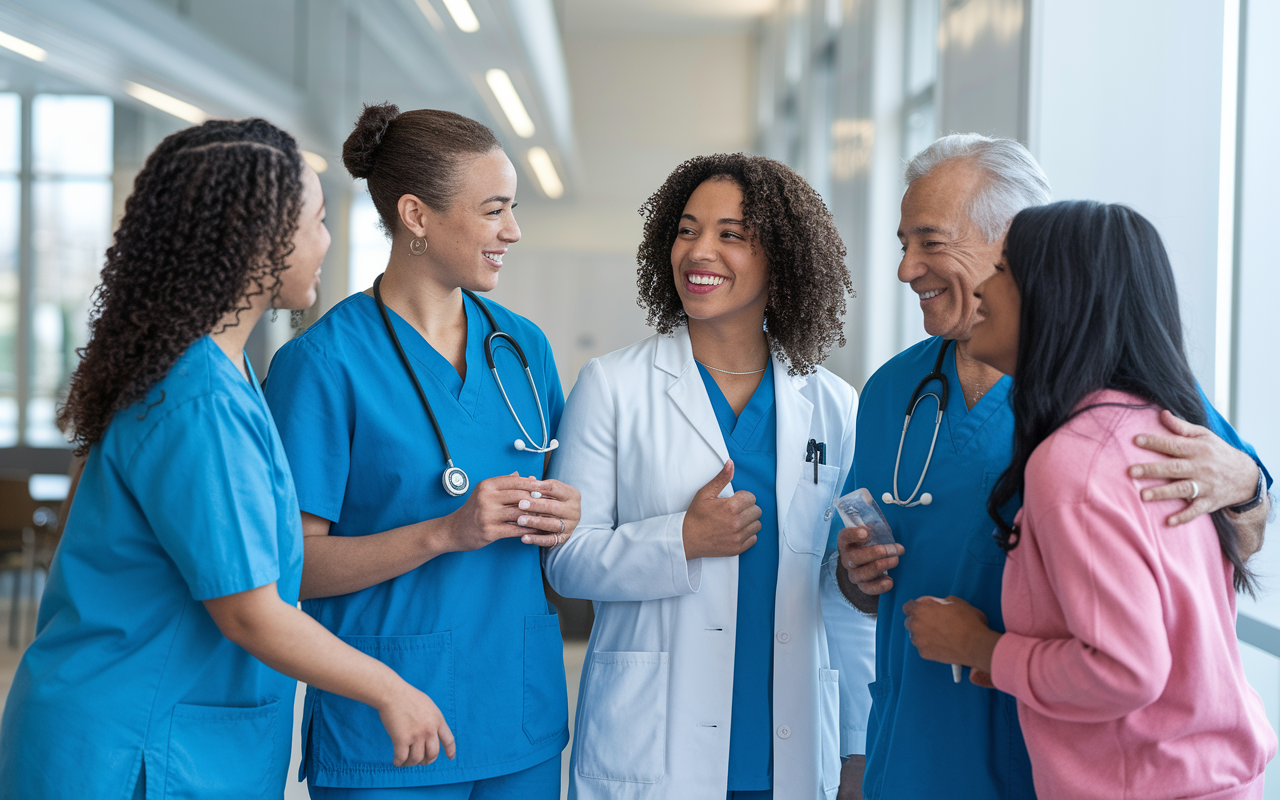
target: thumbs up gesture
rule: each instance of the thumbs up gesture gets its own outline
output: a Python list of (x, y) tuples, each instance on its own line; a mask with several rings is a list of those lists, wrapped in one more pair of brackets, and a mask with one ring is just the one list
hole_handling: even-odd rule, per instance
[(761, 527), (759, 520), (762, 514), (754, 495), (746, 491), (739, 491), (728, 497), (719, 496), (732, 479), (734, 471), (733, 461), (728, 460), (721, 471), (696, 493), (687, 510), (682, 529), (684, 548), (687, 560), (703, 557), (725, 557), (739, 555), (754, 545)]

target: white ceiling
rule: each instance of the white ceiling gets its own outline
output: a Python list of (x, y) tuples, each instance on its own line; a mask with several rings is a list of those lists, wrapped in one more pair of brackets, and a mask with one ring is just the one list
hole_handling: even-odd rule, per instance
[(683, 34), (709, 35), (717, 32), (737, 33), (746, 29), (762, 16), (772, 13), (779, 0), (557, 0), (555, 9), (562, 17), (562, 26), (567, 36), (587, 34), (634, 35), (662, 35), (671, 36)]

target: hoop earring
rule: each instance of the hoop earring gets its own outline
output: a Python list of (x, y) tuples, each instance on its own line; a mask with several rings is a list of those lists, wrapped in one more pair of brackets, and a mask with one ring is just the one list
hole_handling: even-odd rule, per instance
[(427, 241), (423, 238), (419, 237), (411, 240), (409, 244), (409, 250), (414, 256), (421, 255), (427, 250), (428, 246)]

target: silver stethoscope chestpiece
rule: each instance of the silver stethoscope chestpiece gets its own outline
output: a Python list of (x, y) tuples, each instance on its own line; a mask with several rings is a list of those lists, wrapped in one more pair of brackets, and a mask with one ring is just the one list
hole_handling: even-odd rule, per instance
[(469, 485), (469, 478), (463, 470), (457, 467), (450, 466), (444, 472), (442, 478), (443, 485), (447, 493), (455, 497), (462, 496), (468, 491)]

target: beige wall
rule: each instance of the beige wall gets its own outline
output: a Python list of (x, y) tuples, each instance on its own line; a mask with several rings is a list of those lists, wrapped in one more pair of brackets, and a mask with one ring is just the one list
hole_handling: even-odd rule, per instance
[[(524, 237), (509, 253), (495, 299), (540, 324), (551, 341), (567, 393), (586, 360), (624, 346), (651, 333), (635, 300), (635, 254), (643, 224), (636, 210), (680, 161), (697, 154), (749, 149), (752, 138), (753, 36), (745, 29), (725, 35), (635, 36), (573, 30), (569, 25), (564, 42), (574, 102), (574, 118), (582, 180), (572, 198), (522, 202), (516, 213)], [(534, 190), (522, 187), (521, 195), (528, 198)]]

